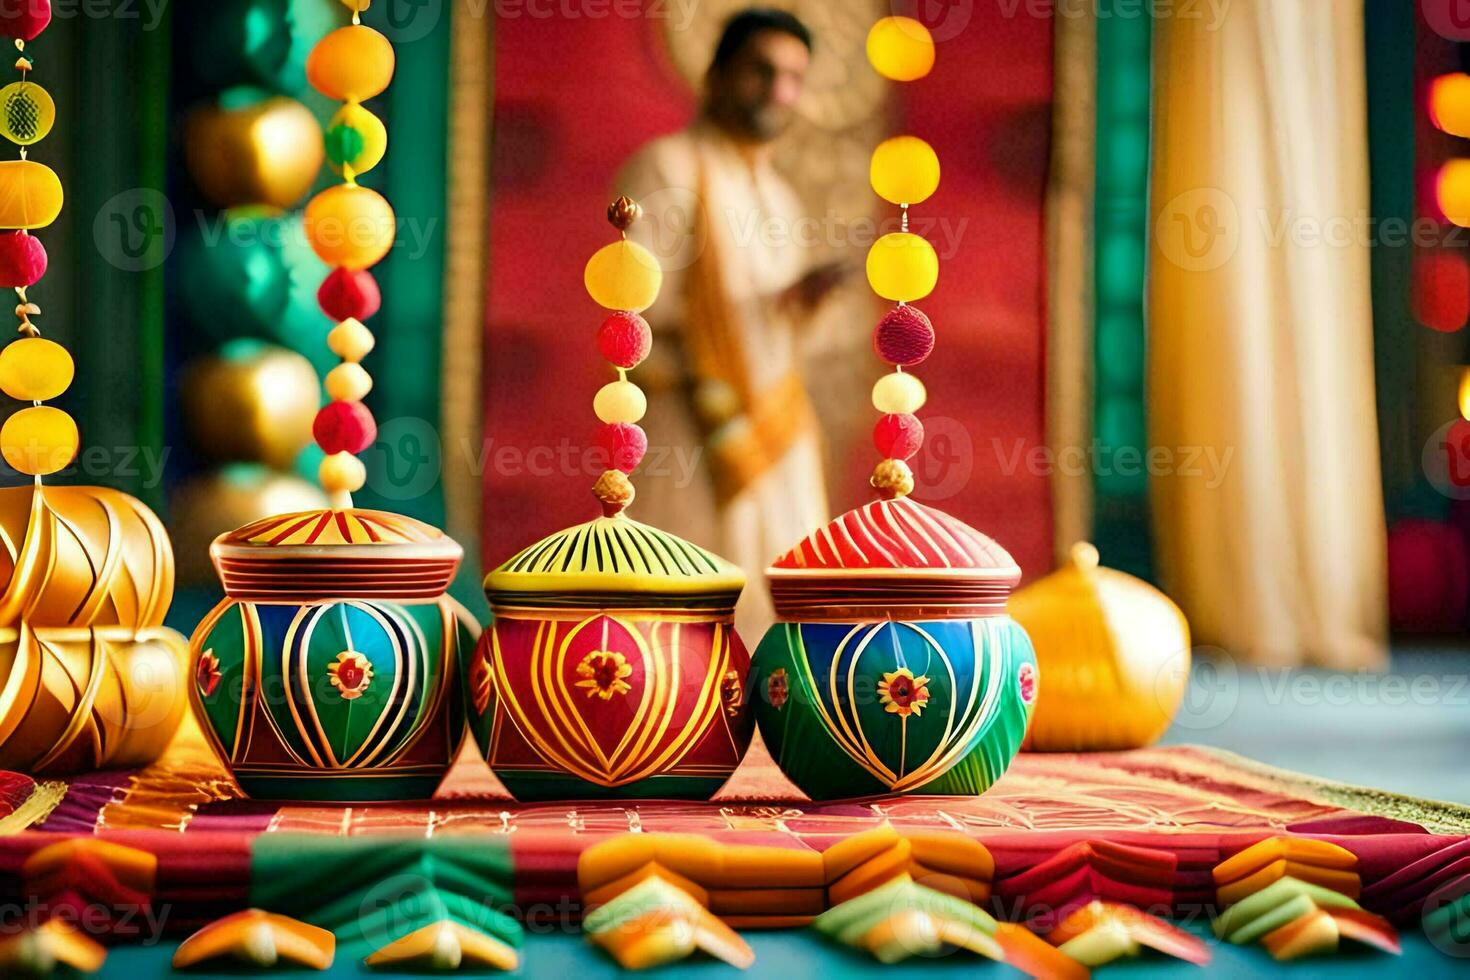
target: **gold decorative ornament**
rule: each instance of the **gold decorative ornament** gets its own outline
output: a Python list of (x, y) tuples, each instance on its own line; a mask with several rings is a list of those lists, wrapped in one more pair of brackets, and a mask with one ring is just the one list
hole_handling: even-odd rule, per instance
[(1149, 584), (1123, 572), (1098, 566), (1098, 552), (1091, 544), (1078, 543), (1065, 566), (1013, 594), (1007, 610), (1025, 629), (1033, 641), (1042, 680), (1035, 714), (1029, 733), (1029, 748), (1042, 751), (1093, 751), (1130, 749), (1149, 745), (1161, 737), (1175, 716), (1189, 679), (1190, 633), (1184, 614), (1167, 596)]

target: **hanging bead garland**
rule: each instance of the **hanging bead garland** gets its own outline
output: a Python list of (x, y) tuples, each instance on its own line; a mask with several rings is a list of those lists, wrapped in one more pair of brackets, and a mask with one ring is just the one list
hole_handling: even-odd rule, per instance
[(598, 250), (587, 263), (583, 281), (592, 299), (612, 312), (599, 327), (596, 340), (599, 352), (618, 371), (618, 379), (603, 386), (595, 395), (593, 408), (601, 423), (595, 443), (607, 458), (609, 468), (602, 473), (593, 489), (607, 516), (616, 516), (633, 501), (636, 492), (628, 477), (645, 456), (648, 445), (645, 432), (638, 424), (648, 408), (645, 393), (626, 375), (649, 355), (652, 341), (651, 329), (640, 313), (656, 301), (662, 282), (662, 269), (653, 254), (626, 237), (627, 230), (642, 214), (638, 203), (621, 196), (608, 207), (607, 219), (620, 232), (620, 239)]
[(0, 387), (9, 397), (32, 404), (10, 416), (0, 430), (0, 455), (16, 470), (36, 478), (59, 471), (74, 459), (80, 445), (76, 422), (63, 410), (41, 404), (63, 395), (74, 379), (74, 362), (63, 346), (42, 337), (33, 319), (42, 312), (26, 293), (47, 271), (47, 253), (41, 241), (29, 232), (48, 226), (59, 216), (64, 196), (60, 180), (50, 167), (28, 158), (28, 148), (44, 139), (54, 127), (56, 108), (47, 90), (28, 79), (34, 65), (25, 48), (51, 23), (49, 0), (29, 0), (0, 8), (0, 34), (12, 38), (18, 55), (15, 65), (21, 79), (0, 88), (0, 136), (19, 147), (18, 159), (0, 161), (0, 288), (14, 289), (18, 301), (15, 309), (21, 337), (0, 351)]
[(318, 476), (335, 509), (351, 507), (351, 494), (364, 486), (367, 471), (358, 456), (376, 440), (377, 429), (374, 417), (363, 401), (373, 386), (372, 378), (361, 363), (374, 347), (375, 338), (363, 322), (377, 313), (382, 303), (379, 288), (369, 269), (385, 258), (396, 237), (396, 218), (390, 205), (377, 191), (358, 185), (356, 178), (379, 164), (387, 149), (385, 124), (360, 104), (382, 93), (392, 80), (396, 58), (391, 44), (383, 34), (359, 22), (371, 0), (342, 0), (352, 12), (352, 23), (327, 34), (309, 53), (306, 68), (308, 81), (318, 92), (344, 103), (328, 123), (324, 136), (328, 166), (344, 181), (319, 193), (307, 204), (304, 217), (306, 234), (316, 254), (333, 269), (319, 288), (318, 305), (336, 324), (327, 336), (328, 348), (343, 361), (328, 373), (324, 383), (330, 402), (317, 413), (312, 434), (325, 455)]
[[(879, 321), (872, 338), (876, 354), (895, 369), (879, 379), (872, 390), (872, 403), (881, 415), (873, 431), (874, 444), (882, 457), (869, 482), (887, 499), (907, 496), (915, 485), (908, 462), (921, 448), (925, 429), (916, 414), (926, 402), (927, 392), (920, 378), (904, 370), (923, 362), (933, 350), (935, 339), (932, 323), (923, 312), (909, 304), (928, 296), (938, 283), (938, 258), (931, 244), (922, 237), (909, 231), (909, 208), (928, 199), (938, 188), (941, 168), (935, 151), (922, 139), (906, 135), (887, 139), (876, 148), (870, 162), (870, 182), (877, 195), (900, 208), (900, 231), (881, 236), (869, 250), (866, 267), (870, 285), (877, 294), (898, 304)], [(870, 63), (883, 76), (896, 81), (912, 81), (927, 75), (934, 62), (934, 45), (928, 30), (915, 19), (887, 16), (874, 25), (866, 42)]]

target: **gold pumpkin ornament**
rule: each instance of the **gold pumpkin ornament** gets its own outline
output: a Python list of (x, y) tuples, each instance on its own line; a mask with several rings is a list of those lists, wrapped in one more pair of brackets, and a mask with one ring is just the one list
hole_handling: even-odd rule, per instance
[(1132, 575), (1099, 566), (1098, 551), (1089, 543), (1074, 544), (1068, 564), (1016, 593), (1008, 600), (1008, 613), (1025, 628), (1035, 647), (1040, 677), (1037, 706), (1028, 737), (1028, 748), (1039, 751), (1094, 751), (1130, 749), (1150, 745), (1163, 735), (1174, 717), (1189, 681), (1190, 632), (1182, 611), (1162, 592)]
[(37, 161), (19, 159), (15, 160), (0, 160), (0, 228), (30, 230), (46, 227), (55, 221), (63, 206), (64, 192), (59, 178), (51, 168)]
[(164, 751), (183, 715), (187, 646), (183, 636), (161, 625), (173, 591), (173, 557), (168, 537), (157, 517), (137, 500), (119, 491), (98, 487), (23, 486), (0, 489), (0, 687), (0, 767), (47, 775), (149, 763)]
[(277, 208), (290, 208), (311, 190), (324, 156), (323, 135), (314, 115), (301, 102), (282, 96), (273, 96), (242, 107), (221, 103), (195, 110), (186, 123), (184, 143), (186, 169), (207, 200), (221, 208), (261, 204)]

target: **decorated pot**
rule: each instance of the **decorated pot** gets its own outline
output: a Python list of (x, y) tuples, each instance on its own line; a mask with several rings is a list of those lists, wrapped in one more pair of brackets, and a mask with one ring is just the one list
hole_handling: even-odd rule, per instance
[(1178, 709), (1187, 687), (1191, 655), (1189, 626), (1181, 610), (1166, 595), (1144, 581), (1117, 570), (1100, 567), (1098, 551), (1089, 543), (1074, 545), (1068, 562), (1056, 571), (1016, 592), (1009, 600), (1008, 610), (1030, 635), (1047, 682), (1028, 736), (1028, 748), (1044, 751), (1104, 751), (1137, 748), (1151, 744), (1164, 734)]
[(751, 682), (756, 717), (765, 744), (784, 773), (814, 800), (905, 792), (972, 795), (983, 792), (1002, 774), (1021, 746), (1037, 695), (1036, 660), (1026, 632), (1005, 614), (1005, 600), (1021, 574), (1009, 554), (988, 537), (949, 515), (904, 497), (873, 502), (832, 521), (777, 560), (767, 572), (779, 620), (768, 632), (754, 655)]
[(487, 576), (484, 586), (494, 614), (469, 666), (467, 688), (472, 729), (492, 769), (517, 799), (600, 798), (709, 798), (733, 772), (748, 746), (753, 726), (743, 693), (750, 658), (733, 627), (733, 609), (745, 581), (740, 569), (695, 545), (617, 513), (559, 532), (518, 553)]
[(139, 767), (154, 761), (169, 744), (184, 714), (187, 647), (184, 637), (162, 625), (173, 594), (173, 553), (167, 534), (155, 515), (143, 503), (117, 490), (99, 487), (62, 487), (37, 485), (0, 489), (0, 692), (0, 768), (55, 776), (115, 767)]
[(350, 509), (313, 511), (267, 518), (216, 538), (210, 553), (227, 595), (202, 621), (191, 639), (193, 704), (208, 737), (247, 795), (269, 799), (346, 802), (422, 799), (431, 796), (459, 748), (463, 730), (462, 704), (458, 690), (457, 657), (472, 647), (479, 629), (463, 608), (445, 593), (463, 556), (459, 546), (436, 529), (407, 517), (383, 512)]

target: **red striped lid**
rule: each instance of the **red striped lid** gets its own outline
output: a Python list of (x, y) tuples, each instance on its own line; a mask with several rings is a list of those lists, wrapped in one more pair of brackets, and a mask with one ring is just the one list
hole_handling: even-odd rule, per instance
[(906, 497), (890, 500), (877, 500), (844, 514), (817, 530), (775, 561), (767, 572), (778, 613), (785, 619), (850, 618), (855, 615), (892, 614), (923, 618), (959, 618), (1003, 613), (1005, 600), (1022, 573), (1009, 553), (989, 537), (950, 515)]

